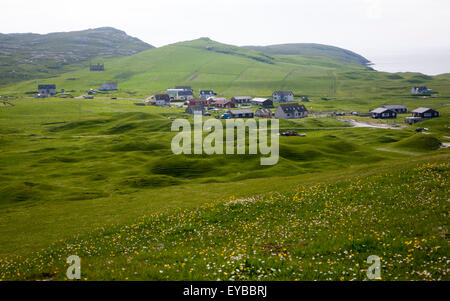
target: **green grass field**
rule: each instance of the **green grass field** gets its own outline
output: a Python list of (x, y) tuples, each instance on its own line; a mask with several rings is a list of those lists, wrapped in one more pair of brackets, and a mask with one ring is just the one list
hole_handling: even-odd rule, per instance
[[(96, 96), (94, 100), (50, 98), (33, 100), (25, 93), (36, 90), (37, 80), (0, 87), (0, 96), (10, 96), (0, 107), (0, 279), (65, 279), (66, 257), (77, 253), (82, 259), (82, 276), (89, 280), (331, 280), (364, 280), (368, 255), (382, 256), (384, 280), (448, 280), (448, 174), (449, 148), (442, 148), (450, 142), (449, 116), (450, 88), (448, 75), (430, 77), (415, 73), (393, 74), (371, 71), (364, 66), (321, 58), (296, 55), (273, 55), (269, 58), (256, 51), (201, 39), (149, 50), (132, 56), (107, 61), (107, 72), (91, 72), (81, 69), (52, 78), (51, 82), (77, 96), (105, 81), (118, 80), (120, 91)], [(411, 110), (424, 106), (439, 110), (441, 117), (406, 126), (401, 115), (396, 119), (376, 121), (366, 117), (312, 117), (296, 120), (280, 120), (280, 128), (305, 133), (306, 137), (280, 137), (280, 160), (275, 166), (260, 166), (260, 155), (173, 155), (169, 144), (176, 133), (170, 131), (172, 117), (193, 119), (182, 109), (135, 105), (140, 99), (180, 84), (192, 85), (194, 89), (210, 88), (227, 97), (235, 95), (270, 96), (275, 89), (291, 89), (298, 96), (307, 95), (312, 101), (305, 104), (309, 111), (319, 112), (354, 111), (365, 112), (384, 104), (404, 104)], [(409, 96), (410, 86), (422, 84), (439, 91), (439, 96), (424, 98)], [(366, 122), (402, 125), (395, 129), (352, 127), (339, 118)], [(415, 133), (417, 127), (428, 128), (422, 133)], [(212, 46), (222, 52), (207, 50), (204, 46)]]

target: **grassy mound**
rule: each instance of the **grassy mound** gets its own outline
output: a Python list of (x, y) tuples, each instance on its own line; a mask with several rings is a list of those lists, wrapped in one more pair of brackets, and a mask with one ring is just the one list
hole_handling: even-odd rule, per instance
[(412, 136), (395, 143), (393, 145), (398, 148), (411, 150), (416, 151), (421, 151), (419, 152), (434, 150), (439, 149), (441, 143), (438, 139), (431, 135), (417, 134)]

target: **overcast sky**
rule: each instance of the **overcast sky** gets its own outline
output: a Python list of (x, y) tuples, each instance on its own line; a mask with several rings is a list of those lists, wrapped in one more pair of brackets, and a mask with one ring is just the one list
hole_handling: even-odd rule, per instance
[[(328, 44), (352, 50), (368, 58), (380, 66), (384, 63), (391, 66), (383, 68), (408, 68), (408, 63), (416, 69), (407, 71), (420, 71), (431, 74), (450, 72), (450, 0), (145, 0), (79, 0), (75, 1), (59, 0), (0, 0), (0, 32), (5, 33), (30, 32), (41, 33), (78, 30), (107, 26), (118, 28), (155, 46), (162, 46), (175, 42), (203, 37), (209, 37), (220, 42), (238, 45), (263, 45), (306, 42)], [(402, 66), (391, 67), (403, 60)], [(386, 70), (390, 71), (405, 71), (407, 70)]]

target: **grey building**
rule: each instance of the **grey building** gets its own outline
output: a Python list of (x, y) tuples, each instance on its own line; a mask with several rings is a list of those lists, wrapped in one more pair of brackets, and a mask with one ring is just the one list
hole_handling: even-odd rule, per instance
[(273, 101), (278, 102), (290, 102), (294, 101), (294, 96), (293, 92), (289, 91), (276, 91), (272, 93)]
[(413, 86), (411, 90), (411, 94), (416, 95), (427, 95), (436, 94), (437, 92), (431, 89), (429, 89), (425, 86)]
[(371, 115), (372, 118), (377, 119), (382, 119), (395, 118), (397, 117), (397, 113), (390, 109), (381, 107), (374, 110), (370, 111)]
[(38, 85), (38, 88), (39, 94), (44, 95), (55, 95), (56, 93), (56, 85), (52, 84), (48, 85)]
[(268, 118), (272, 118), (272, 111), (269, 109), (265, 108), (261, 108), (259, 109), (255, 112), (255, 116), (258, 117)]
[(433, 109), (429, 108), (420, 107), (412, 111), (412, 117), (414, 117), (426, 119), (432, 118), (439, 117), (439, 112)]
[(291, 103), (287, 104), (280, 104), (276, 110), (275, 112), (275, 116), (276, 118), (285, 119), (304, 118), (308, 116), (308, 112), (305, 106), (297, 103)]
[(226, 113), (229, 113), (231, 116), (231, 118), (254, 118), (254, 114), (253, 110), (249, 109), (232, 109), (234, 110), (230, 110)]
[(104, 64), (98, 64), (92, 65), (91, 63), (90, 67), (90, 71), (102, 71), (106, 70), (104, 68)]
[(206, 99), (207, 99), (211, 97), (213, 97), (217, 95), (217, 93), (216, 93), (212, 90), (199, 90), (199, 98)]
[(231, 98), (232, 99), (230, 100), (236, 104), (246, 103), (250, 103), (252, 99), (250, 96), (235, 96)]
[(249, 102), (252, 104), (264, 107), (273, 107), (273, 101), (271, 99), (265, 98), (254, 98)]

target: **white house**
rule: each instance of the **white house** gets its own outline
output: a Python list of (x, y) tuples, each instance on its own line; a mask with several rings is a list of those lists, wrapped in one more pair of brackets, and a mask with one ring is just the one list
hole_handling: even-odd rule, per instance
[(274, 102), (290, 102), (294, 101), (294, 96), (293, 92), (289, 91), (276, 91), (272, 94)]

